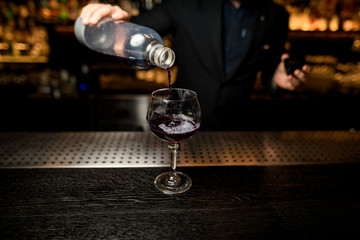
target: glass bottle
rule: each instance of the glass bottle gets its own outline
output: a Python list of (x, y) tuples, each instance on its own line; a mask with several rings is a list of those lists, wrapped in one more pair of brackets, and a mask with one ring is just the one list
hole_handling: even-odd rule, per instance
[(175, 53), (169, 48), (164, 46), (162, 38), (152, 29), (129, 22), (114, 20), (112, 18), (106, 17), (102, 19), (95, 25), (84, 25), (80, 17), (79, 16), (75, 22), (75, 36), (82, 44), (95, 51), (105, 54), (116, 56), (133, 68), (137, 70), (147, 70), (156, 67), (167, 69), (171, 67), (175, 60)]

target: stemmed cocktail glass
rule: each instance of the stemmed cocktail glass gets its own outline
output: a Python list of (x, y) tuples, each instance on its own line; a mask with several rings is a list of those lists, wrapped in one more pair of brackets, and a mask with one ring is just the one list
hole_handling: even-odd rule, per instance
[(201, 112), (196, 93), (190, 90), (177, 88), (165, 88), (154, 91), (151, 96), (147, 116), (147, 120), (151, 130), (159, 139), (167, 142), (170, 153), (171, 171), (160, 174), (154, 181), (156, 187), (165, 194), (175, 194), (185, 192), (191, 187), (192, 183), (190, 177), (183, 173), (176, 171), (177, 157), (180, 142), (189, 139), (199, 129), (200, 125)]

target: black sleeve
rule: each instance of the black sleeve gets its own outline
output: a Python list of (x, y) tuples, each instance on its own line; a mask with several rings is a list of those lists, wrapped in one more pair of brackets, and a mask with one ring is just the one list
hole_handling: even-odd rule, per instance
[(171, 33), (175, 33), (178, 25), (179, 19), (181, 18), (184, 4), (185, 1), (175, 0), (163, 0), (161, 4), (155, 6), (152, 10), (146, 11), (137, 16), (131, 18), (131, 22), (148, 27), (153, 29), (161, 35), (163, 35)]
[(264, 87), (271, 92), (274, 92), (273, 80), (273, 76), (279, 63), (280, 63), (282, 54), (285, 53), (285, 44), (287, 40), (289, 31), (288, 26), (288, 20), (289, 16), (286, 10), (282, 7), (278, 5), (274, 5), (275, 10), (276, 14), (273, 14), (273, 22), (272, 26), (274, 26), (271, 31), (272, 33), (272, 37), (274, 37), (273, 42), (273, 47), (270, 52), (267, 56), (264, 62), (262, 70), (262, 79)]

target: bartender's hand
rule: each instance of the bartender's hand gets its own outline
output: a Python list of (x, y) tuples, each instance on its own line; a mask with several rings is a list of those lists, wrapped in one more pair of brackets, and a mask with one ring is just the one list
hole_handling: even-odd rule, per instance
[(304, 65), (301, 69), (297, 69), (292, 73), (294, 74), (287, 75), (284, 60), (290, 57), (289, 56), (288, 54), (283, 54), (281, 57), (281, 61), (276, 70), (273, 77), (274, 84), (278, 87), (288, 90), (292, 91), (294, 90), (306, 81), (307, 74), (310, 72), (310, 66), (308, 65)]
[(90, 3), (82, 8), (80, 16), (84, 25), (91, 24), (97, 24), (100, 19), (104, 17), (110, 17), (114, 19), (115, 20), (123, 20), (128, 21), (130, 17), (128, 13), (120, 8), (119, 6), (115, 5), (96, 3)]

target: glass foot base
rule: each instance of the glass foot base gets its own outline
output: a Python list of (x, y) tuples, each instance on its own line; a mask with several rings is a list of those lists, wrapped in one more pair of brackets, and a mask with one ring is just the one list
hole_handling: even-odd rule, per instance
[(162, 192), (166, 194), (177, 194), (182, 193), (186, 191), (191, 188), (192, 182), (190, 178), (190, 177), (183, 173), (174, 171), (176, 172), (166, 172), (161, 174), (155, 179), (154, 183), (157, 189)]

